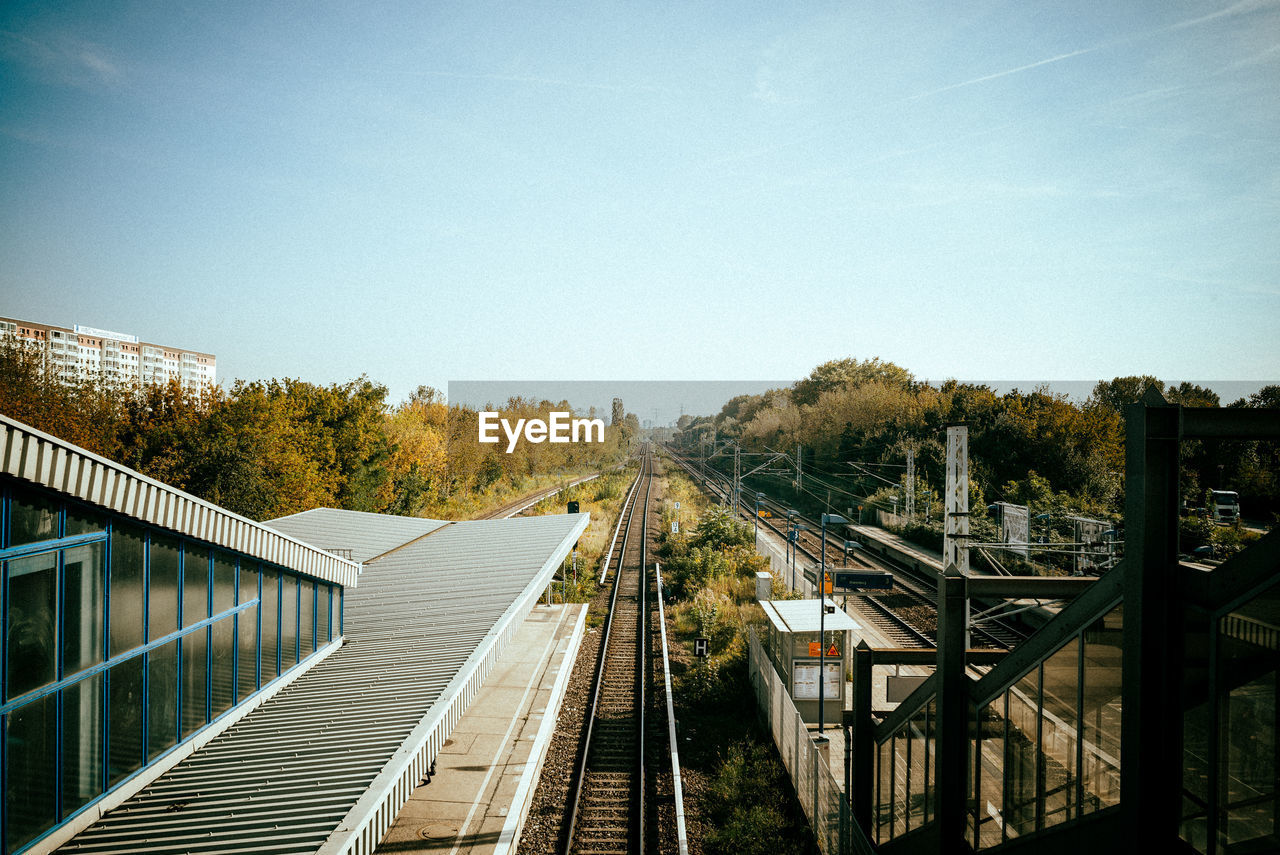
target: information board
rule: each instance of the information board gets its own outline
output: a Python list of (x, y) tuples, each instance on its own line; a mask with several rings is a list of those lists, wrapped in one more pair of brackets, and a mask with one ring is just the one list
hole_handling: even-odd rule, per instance
[[(792, 680), (792, 698), (796, 700), (818, 700), (818, 688), (817, 679), (819, 668), (818, 663), (805, 660), (793, 660)], [(840, 662), (825, 665), (824, 700), (839, 700), (842, 679)]]

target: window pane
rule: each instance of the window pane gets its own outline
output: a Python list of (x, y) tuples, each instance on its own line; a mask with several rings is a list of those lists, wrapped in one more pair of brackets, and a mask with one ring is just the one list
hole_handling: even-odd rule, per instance
[(893, 835), (899, 836), (908, 830), (907, 801), (908, 796), (907, 789), (909, 783), (908, 762), (908, 753), (910, 749), (910, 741), (908, 731), (904, 729), (897, 733), (892, 740), (894, 769), (893, 774), (894, 789), (893, 800)]
[(63, 819), (102, 793), (103, 755), (105, 747), (103, 737), (103, 675), (99, 672), (63, 690), (62, 805), (61, 810)]
[(1118, 803), (1120, 794), (1122, 638), (1122, 606), (1117, 606), (1101, 619), (1088, 627), (1084, 634), (1083, 707), (1081, 713), (1083, 724), (1082, 768), (1083, 800), (1080, 813), (1089, 813)]
[(116, 524), (113, 528), (111, 540), (110, 656), (117, 656), (143, 644), (144, 569), (145, 541), (142, 529)]
[(877, 748), (877, 767), (876, 830), (878, 843), (884, 843), (892, 839), (894, 812), (892, 771), (894, 762), (893, 751), (893, 740), (889, 739)]
[(266, 683), (280, 674), (278, 660), (279, 638), (279, 593), (280, 577), (276, 570), (265, 567), (262, 578), (261, 635), (262, 647), (261, 662), (262, 684)]
[(152, 533), (149, 555), (148, 641), (154, 641), (178, 630), (179, 550), (176, 540)]
[(319, 643), (326, 643), (332, 640), (332, 586), (321, 584), (318, 589), (318, 602), (317, 609), (318, 621), (317, 634)]
[(104, 516), (89, 509), (73, 505), (67, 504), (64, 536), (69, 537), (77, 535), (104, 532), (106, 528), (106, 521)]
[(315, 614), (316, 586), (314, 581), (309, 580), (302, 583), (300, 588), (301, 600), (300, 611), (301, 633), (301, 649), (303, 658), (315, 649)]
[(238, 617), (238, 625), (237, 700), (243, 700), (257, 690), (257, 667), (258, 619), (259, 607), (255, 605), (241, 611)]
[(212, 668), (210, 684), (211, 716), (215, 717), (230, 708), (234, 701), (234, 684), (233, 665), (235, 653), (235, 616), (229, 616), (212, 625)]
[(152, 760), (176, 743), (177, 737), (177, 684), (178, 640), (174, 639), (148, 654), (148, 760)]
[(39, 541), (55, 539), (59, 536), (58, 527), (59, 503), (41, 495), (15, 489), (12, 496), (9, 546), (16, 546)]
[(936, 698), (928, 703), (926, 707), (926, 722), (925, 739), (927, 772), (925, 782), (924, 817), (926, 823), (935, 818), (936, 788), (936, 768), (937, 764), (936, 753), (937, 736), (936, 729)]
[(1226, 692), (1219, 702), (1219, 726), (1222, 730), (1220, 770), (1216, 784), (1221, 820), (1218, 838), (1225, 838), (1232, 851), (1274, 851), (1280, 835), (1280, 802), (1277, 791), (1277, 674), (1280, 658), (1276, 653), (1277, 627), (1280, 623), (1280, 582), (1218, 619), (1216, 670)]
[(182, 650), (182, 737), (184, 739), (207, 722), (207, 641), (208, 627), (184, 635), (181, 640)]
[(905, 742), (909, 742), (909, 764), (907, 770), (907, 783), (906, 806), (908, 830), (918, 828), (926, 822), (924, 813), (926, 788), (925, 777), (925, 760), (927, 753), (925, 742), (926, 722), (926, 708), (921, 708), (909, 722)]
[(209, 576), (210, 572), (208, 550), (190, 546), (184, 548), (183, 575), (183, 604), (182, 623), (183, 627), (190, 626), (209, 617)]
[(57, 551), (6, 562), (9, 579), (9, 613), (7, 630), (8, 674), (8, 699), (52, 682), (56, 677), (55, 643), (57, 610)]
[(56, 694), (51, 694), (27, 704), (6, 716), (7, 779), (6, 783), (7, 805), (6, 841), (10, 852), (14, 851), (53, 825), (55, 821), (56, 739)]
[(100, 542), (64, 550), (65, 588), (63, 666), (63, 677), (69, 677), (79, 671), (103, 661), (105, 598), (105, 542)]
[(286, 670), (298, 661), (297, 645), (298, 641), (298, 579), (290, 575), (282, 575), (281, 612), (281, 648), (282, 670)]
[(235, 604), (235, 571), (236, 567), (234, 557), (224, 554), (215, 553), (213, 572), (214, 576), (213, 589), (213, 604), (212, 613), (216, 615), (232, 608)]
[(1040, 761), (1043, 767), (1045, 794), (1044, 825), (1048, 827), (1070, 820), (1076, 816), (1077, 695), (1079, 664), (1079, 643), (1074, 639), (1045, 661), (1043, 668), (1043, 712)]
[(259, 597), (259, 570), (257, 564), (242, 560), (240, 569), (239, 584), (239, 603), (248, 603)]
[(979, 793), (976, 806), (978, 825), (978, 848), (987, 848), (1001, 843), (1004, 808), (1003, 800), (1005, 719), (1004, 714), (1004, 696), (1000, 696), (996, 700), (979, 711), (978, 717), (981, 739), (978, 750), (978, 760), (980, 764)]
[(143, 760), (143, 657), (139, 655), (117, 665), (109, 672), (110, 716), (109, 734), (108, 785), (112, 785), (141, 767)]
[(1039, 669), (1035, 668), (1007, 692), (1008, 714), (1008, 732), (1006, 742), (1005, 774), (1007, 778), (1009, 800), (1004, 812), (1009, 837), (1022, 836), (1035, 832), (1036, 826), (1037, 803), (1038, 753), (1037, 730), (1039, 714)]

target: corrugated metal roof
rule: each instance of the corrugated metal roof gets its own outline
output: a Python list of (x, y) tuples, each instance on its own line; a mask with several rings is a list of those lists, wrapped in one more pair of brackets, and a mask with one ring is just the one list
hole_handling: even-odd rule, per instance
[(325, 508), (318, 508), (289, 516), (270, 520), (263, 524), (285, 534), (326, 550), (349, 550), (351, 559), (360, 562), (368, 561), (408, 542), (447, 525), (447, 521)]
[(355, 586), (359, 568), (358, 564), (253, 521), (4, 416), (0, 414), (0, 468), (2, 472), (127, 516), (289, 568), (307, 575), (346, 586)]
[(457, 523), (366, 565), (360, 587), (347, 594), (346, 644), (302, 677), (60, 850), (75, 853), (370, 853), (462, 715), (501, 650), (588, 523), (586, 514)]
[(821, 626), (828, 631), (858, 630), (860, 626), (830, 598), (825, 599), (828, 605), (834, 607), (835, 611), (821, 618), (817, 598), (806, 600), (790, 600), (762, 601), (761, 605), (766, 615), (777, 629), (784, 632), (818, 632)]

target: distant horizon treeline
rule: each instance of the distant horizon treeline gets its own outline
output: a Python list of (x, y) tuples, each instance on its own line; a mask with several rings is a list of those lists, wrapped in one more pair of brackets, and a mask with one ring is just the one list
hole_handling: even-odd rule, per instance
[[(689, 452), (698, 455), (705, 438), (735, 439), (744, 451), (794, 454), (797, 446), (803, 447), (803, 469), (816, 475), (814, 501), (835, 483), (836, 509), (854, 501), (890, 509), (893, 495), (901, 496), (908, 448), (914, 451), (918, 496), (930, 489), (937, 516), (945, 474), (945, 425), (962, 422), (969, 426), (970, 507), (981, 511), (988, 502), (1010, 501), (1043, 511), (1115, 517), (1123, 512), (1124, 437), (1123, 408), (1154, 388), (1169, 402), (1189, 407), (1221, 407), (1217, 393), (1192, 383), (1171, 384), (1148, 375), (1099, 380), (1089, 398), (1080, 404), (1042, 388), (998, 394), (989, 386), (948, 381), (936, 386), (916, 380), (906, 368), (875, 358), (865, 360), (843, 359), (826, 362), (789, 387), (732, 398), (715, 417), (681, 417), (676, 442)], [(1182, 443), (1181, 492), (1189, 507), (1202, 506), (1207, 489), (1233, 489), (1239, 491), (1245, 517), (1264, 519), (1280, 510), (1280, 450), (1277, 443), (1191, 441)], [(1272, 385), (1226, 406), (1280, 408), (1280, 386)], [(782, 491), (785, 479), (773, 478)]]
[[(264, 520), (319, 507), (397, 514), (447, 516), (476, 511), (479, 498), (534, 488), (534, 481), (560, 478), (621, 462), (638, 427), (634, 414), (606, 430), (604, 443), (519, 443), (509, 455), (505, 446), (478, 443), (478, 414), (474, 409), (448, 405), (436, 390), (422, 385), (406, 401), (389, 406), (387, 388), (365, 377), (324, 386), (296, 379), (237, 381), (228, 390), (212, 385), (194, 393), (178, 384), (133, 386), (91, 378), (67, 385), (50, 370), (44, 356), (12, 339), (0, 340), (0, 413), (250, 518)], [(507, 418), (547, 418), (552, 410), (571, 410), (569, 403), (516, 399), (499, 408)]]

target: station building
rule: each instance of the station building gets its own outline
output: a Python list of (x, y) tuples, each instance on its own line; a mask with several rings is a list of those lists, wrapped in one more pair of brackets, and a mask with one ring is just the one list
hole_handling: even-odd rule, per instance
[(460, 523), (320, 509), (264, 524), (249, 520), (0, 415), (0, 618), (0, 729), (3, 733), (0, 855), (43, 852), (370, 852), (422, 777), (497, 657), (586, 526), (586, 514)]

